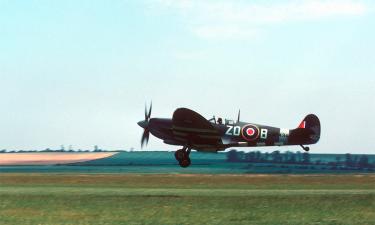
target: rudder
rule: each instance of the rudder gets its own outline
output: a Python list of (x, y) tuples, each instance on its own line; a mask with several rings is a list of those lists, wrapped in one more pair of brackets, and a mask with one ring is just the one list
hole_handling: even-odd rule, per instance
[(321, 131), (321, 127), (319, 118), (316, 115), (312, 114), (308, 114), (302, 121), (296, 129), (291, 130), (291, 132), (289, 140), (291, 144), (314, 144), (318, 142), (320, 138)]

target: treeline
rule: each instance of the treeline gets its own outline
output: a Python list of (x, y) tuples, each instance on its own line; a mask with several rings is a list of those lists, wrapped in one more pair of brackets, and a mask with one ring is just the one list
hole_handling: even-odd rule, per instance
[[(93, 149), (73, 149), (70, 145), (68, 149), (67, 149), (63, 146), (62, 145), (60, 149), (52, 149), (48, 148), (43, 150), (5, 150), (7, 149), (0, 150), (0, 153), (23, 153), (42, 152), (110, 152), (113, 150), (108, 150), (100, 149), (96, 144)], [(121, 150), (116, 150), (119, 151)]]
[(0, 150), (0, 153), (25, 153), (46, 152), (111, 152), (108, 150), (104, 150), (100, 149), (96, 150), (84, 150), (80, 149), (76, 150), (60, 150), (62, 149), (55, 150), (51, 149), (39, 150), (8, 150), (2, 149), (4, 150)]
[(334, 161), (324, 161), (320, 159), (311, 160), (311, 155), (307, 152), (299, 152), (294, 153), (289, 151), (282, 153), (279, 151), (274, 151), (270, 153), (262, 153), (258, 151), (247, 152), (247, 153), (241, 151), (231, 150), (227, 153), (227, 162), (237, 162), (260, 163), (267, 163), (288, 164), (311, 165), (325, 165), (335, 169), (368, 169), (372, 170), (375, 169), (375, 163), (370, 163), (369, 156), (367, 155), (354, 155), (347, 153), (344, 160), (341, 159), (341, 157), (337, 156)]

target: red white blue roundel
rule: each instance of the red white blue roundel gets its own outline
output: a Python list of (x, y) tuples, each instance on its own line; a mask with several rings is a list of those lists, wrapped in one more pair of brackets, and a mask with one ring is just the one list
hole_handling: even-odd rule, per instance
[(246, 125), (242, 128), (242, 136), (245, 140), (250, 141), (256, 140), (258, 138), (259, 134), (259, 128), (257, 126), (250, 124)]

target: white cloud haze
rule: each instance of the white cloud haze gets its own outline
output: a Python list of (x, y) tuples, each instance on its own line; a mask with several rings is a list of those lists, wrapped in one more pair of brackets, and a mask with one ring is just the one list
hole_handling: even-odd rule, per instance
[(334, 0), (329, 1), (325, 0), (286, 1), (274, 3), (265, 3), (242, 1), (209, 1), (187, 0), (176, 1), (172, 0), (157, 0), (156, 2), (163, 7), (177, 11), (183, 17), (193, 33), (202, 38), (235, 39), (239, 39), (250, 38), (256, 36), (260, 30), (260, 27), (264, 28), (264, 26), (289, 22), (312, 21), (343, 16), (356, 16), (365, 14), (368, 8), (363, 2), (346, 0), (342, 1)]

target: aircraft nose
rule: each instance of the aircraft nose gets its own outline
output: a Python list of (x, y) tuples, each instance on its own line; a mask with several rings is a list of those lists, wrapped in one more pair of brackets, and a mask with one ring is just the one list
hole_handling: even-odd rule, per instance
[(148, 125), (149, 122), (145, 120), (141, 120), (143, 121), (139, 121), (137, 124), (141, 127), (145, 129)]

